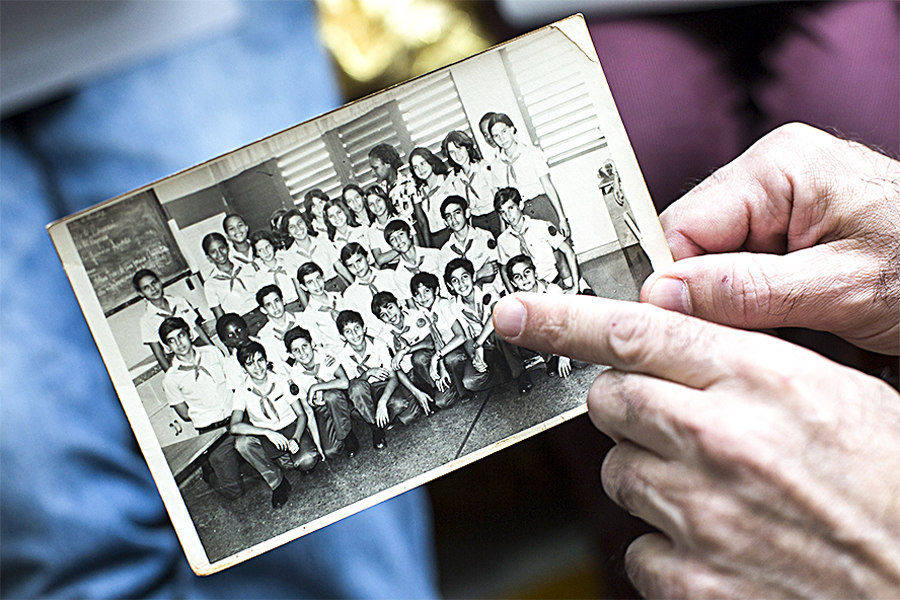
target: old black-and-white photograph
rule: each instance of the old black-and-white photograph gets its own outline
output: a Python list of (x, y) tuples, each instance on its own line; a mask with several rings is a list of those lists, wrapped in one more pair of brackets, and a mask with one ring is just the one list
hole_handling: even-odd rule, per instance
[(593, 295), (634, 301), (652, 268), (672, 260), (582, 19), (571, 18), (410, 82), (400, 85), (54, 224), (50, 231), (193, 569), (212, 573), (324, 526), (584, 412), (584, 394), (601, 367), (511, 346), (493, 334), (491, 308), (504, 295), (516, 292)]

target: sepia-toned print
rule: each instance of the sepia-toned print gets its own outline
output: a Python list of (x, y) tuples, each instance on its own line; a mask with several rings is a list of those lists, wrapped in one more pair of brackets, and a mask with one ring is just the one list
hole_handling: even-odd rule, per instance
[(49, 230), (193, 570), (211, 574), (355, 513), (584, 412), (584, 394), (601, 367), (511, 346), (494, 334), (490, 313), (501, 296), (516, 292), (595, 295), (634, 301), (653, 268), (672, 261), (656, 216), (582, 19), (573, 17), (350, 105), (57, 222)]

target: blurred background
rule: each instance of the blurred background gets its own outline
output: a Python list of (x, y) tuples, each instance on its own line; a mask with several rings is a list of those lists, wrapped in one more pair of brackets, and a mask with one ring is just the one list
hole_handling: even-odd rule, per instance
[[(420, 0), (317, 0), (314, 4), (316, 37), (306, 41), (325, 53), (326, 70), (293, 82), (307, 97), (325, 96), (324, 104), (354, 100), (464, 58), (574, 12), (584, 12), (606, 76), (657, 208), (661, 210), (716, 168), (733, 159), (761, 135), (783, 123), (799, 120), (869, 144), (896, 156), (900, 148), (900, 20), (900, 4), (889, 0), (810, 2), (728, 2), (712, 0), (480, 1)], [(623, 572), (624, 547), (646, 528), (606, 500), (599, 483), (599, 466), (611, 443), (582, 417), (428, 484), (433, 509), (440, 592), (452, 598), (599, 598), (636, 597)], [(83, 85), (101, 82), (136, 63), (192, 47), (236, 27), (269, 4), (226, 2), (3, 2), (0, 12), (0, 106), (6, 131), (25, 132)], [(897, 384), (897, 361), (853, 348), (833, 336), (791, 329), (777, 334), (808, 346), (834, 359)], [(189, 162), (170, 164), (172, 172), (254, 140), (237, 134), (208, 142)], [(59, 203), (57, 216), (106, 198), (84, 194), (78, 203)], [(258, 138), (293, 123), (273, 118), (252, 134)], [(197, 112), (187, 91), (179, 104), (167, 105), (166, 111)], [(256, 110), (267, 111), (265, 93), (260, 92)], [(110, 196), (144, 183), (150, 178), (113, 191)], [(8, 344), (9, 327), (3, 327), (4, 347)], [(127, 109), (120, 117), (127, 133)], [(289, 60), (305, 60), (301, 51)]]

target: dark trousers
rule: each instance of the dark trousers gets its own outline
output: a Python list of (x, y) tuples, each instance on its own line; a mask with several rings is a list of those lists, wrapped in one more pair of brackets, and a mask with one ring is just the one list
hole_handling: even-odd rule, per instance
[(325, 390), (323, 394), (323, 405), (313, 407), (324, 452), (328, 458), (339, 455), (343, 448), (343, 441), (351, 431), (351, 418), (352, 408), (347, 393), (341, 390)]
[(443, 360), (452, 382), (448, 389), (442, 392), (438, 391), (436, 383), (431, 377), (430, 370), (431, 359), (435, 351), (431, 349), (423, 349), (413, 352), (412, 357), (414, 382), (421, 386), (435, 398), (435, 403), (440, 409), (451, 407), (459, 398), (466, 396), (470, 392), (486, 389), (490, 376), (490, 372), (480, 373), (475, 369), (464, 348), (460, 347), (444, 356)]
[[(358, 377), (349, 381), (348, 394), (351, 404), (362, 420), (371, 425), (375, 425), (376, 404), (386, 386), (386, 382), (370, 382), (364, 377)], [(420, 411), (419, 406), (411, 396), (399, 385), (387, 402), (389, 421), (397, 419), (403, 424), (407, 424), (416, 418)]]
[[(298, 452), (293, 454), (280, 450), (265, 436), (251, 435), (245, 435), (235, 436), (235, 446), (240, 455), (258, 471), (271, 489), (277, 488), (283, 482), (283, 468), (298, 468), (305, 471), (311, 470), (318, 462), (318, 451), (307, 429), (300, 438)], [(293, 436), (297, 425), (296, 421), (277, 432), (288, 438)]]
[(235, 446), (235, 437), (226, 432), (224, 436), (214, 444), (207, 454), (207, 458), (213, 471), (208, 480), (209, 485), (217, 492), (227, 498), (233, 499), (242, 495), (240, 467), (240, 457)]

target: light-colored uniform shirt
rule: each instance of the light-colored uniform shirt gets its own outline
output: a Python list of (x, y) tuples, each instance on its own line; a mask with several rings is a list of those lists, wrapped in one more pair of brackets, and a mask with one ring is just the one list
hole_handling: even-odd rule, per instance
[(352, 242), (357, 242), (365, 248), (368, 243), (368, 226), (348, 227), (346, 235), (336, 230), (334, 238), (332, 241), (340, 257), (340, 251), (348, 244)]
[(465, 187), (455, 174), (451, 172), (441, 181), (437, 187), (431, 188), (424, 186), (419, 190), (422, 197), (422, 207), (428, 220), (429, 228), (429, 232), (437, 232), (446, 228), (447, 226), (440, 212), (441, 205), (448, 196), (453, 195), (464, 197)]
[[(378, 337), (383, 342), (396, 353), (403, 348), (419, 343), (432, 333), (426, 313), (421, 309), (417, 307), (410, 309), (400, 309), (403, 316), (401, 325), (397, 327), (389, 323), (385, 323)], [(401, 371), (409, 372), (412, 367), (410, 354), (406, 354), (400, 364)]]
[(457, 310), (462, 318), (461, 323), (465, 329), (469, 330), (470, 335), (474, 338), (480, 335), (486, 323), (490, 321), (492, 317), (492, 309), (494, 305), (499, 299), (499, 295), (494, 289), (487, 289), (477, 284), (474, 288), (475, 300), (475, 306), (468, 305), (462, 298), (457, 296), (454, 300)]
[(393, 275), (397, 299), (408, 299), (412, 297), (410, 286), (411, 279), (416, 273), (425, 272), (434, 274), (438, 278), (442, 291), (444, 287), (440, 250), (430, 248), (425, 248), (416, 246), (416, 265), (411, 265), (402, 256)]
[[(469, 225), (465, 241), (458, 241), (454, 232), (440, 250), (441, 271), (438, 277), (442, 278), (447, 265), (451, 260), (458, 258), (464, 258), (472, 262), (476, 274), (487, 262), (492, 261), (500, 262), (500, 258), (497, 241), (491, 232)], [(490, 284), (497, 289), (502, 288), (502, 280), (499, 280), (499, 270)]]
[(217, 348), (208, 346), (194, 347), (195, 361), (192, 365), (176, 356), (164, 376), (163, 385), (168, 404), (173, 407), (182, 403), (187, 406), (189, 416), (195, 428), (202, 428), (230, 417), (232, 410), (232, 391), (228, 384), (228, 377), (226, 371), (226, 359)]
[(362, 354), (358, 354), (348, 343), (337, 354), (338, 361), (343, 368), (348, 378), (352, 380), (360, 377), (370, 369), (377, 368), (391, 369), (391, 355), (387, 346), (384, 342), (367, 335), (365, 348)]
[(483, 160), (472, 164), (468, 173), (462, 172), (458, 173), (459, 180), (463, 188), (462, 196), (467, 200), (472, 215), (481, 216), (494, 211), (494, 195), (501, 186), (490, 165), (487, 161)]
[(230, 276), (216, 268), (209, 272), (204, 284), (204, 290), (209, 307), (220, 306), (225, 313), (247, 314), (258, 307), (255, 297), (256, 289), (256, 272), (252, 266), (244, 265), (234, 262)]
[(313, 262), (321, 268), (326, 281), (335, 277), (336, 273), (333, 265), (339, 258), (338, 251), (325, 234), (320, 233), (317, 237), (309, 237), (311, 244), (309, 250), (303, 249), (296, 241), (287, 249), (283, 251), (285, 266), (292, 278), (296, 278), (299, 267), (308, 262)]
[(243, 411), (248, 417), (252, 426), (271, 430), (278, 431), (294, 423), (297, 419), (297, 414), (291, 406), (292, 402), (296, 401), (297, 397), (291, 394), (287, 377), (280, 374), (268, 372), (266, 385), (258, 387), (248, 376), (236, 391), (234, 395), (233, 409)]
[(335, 319), (332, 315), (331, 310), (342, 311), (345, 307), (342, 297), (335, 292), (325, 292), (326, 301), (310, 296), (308, 305), (298, 317), (299, 324), (309, 331), (313, 340), (314, 347), (329, 349), (335, 351), (345, 343), (338, 332)]
[(453, 324), (458, 321), (462, 325), (464, 317), (460, 313), (455, 303), (446, 298), (440, 297), (435, 299), (430, 311), (426, 311), (433, 327), (433, 332), (439, 334), (440, 340), (435, 340), (435, 345), (439, 347), (448, 343), (454, 336), (452, 329)]
[(343, 292), (344, 308), (359, 312), (363, 319), (368, 330), (376, 338), (383, 323), (371, 312), (371, 302), (376, 292), (390, 292), (397, 295), (392, 272), (384, 270), (371, 269), (368, 278), (365, 282), (358, 278)]
[(285, 311), (284, 317), (285, 325), (277, 325), (269, 318), (256, 335), (266, 350), (268, 356), (270, 352), (276, 353), (282, 362), (286, 362), (289, 353), (284, 345), (284, 337), (286, 332), (292, 328), (301, 324), (299, 317), (290, 311)]
[(254, 273), (259, 270), (260, 265), (259, 264), (254, 257), (252, 247), (251, 245), (246, 254), (241, 252), (233, 245), (229, 242), (230, 251), (229, 256), (234, 264), (241, 266), (249, 267)]
[(337, 358), (334, 354), (316, 349), (313, 356), (313, 362), (312, 367), (308, 368), (298, 362), (291, 367), (290, 376), (291, 380), (299, 387), (301, 397), (308, 397), (309, 390), (314, 384), (328, 382), (334, 380), (336, 371), (341, 365)]
[(289, 303), (299, 300), (294, 281), (297, 269), (291, 270), (292, 265), (285, 256), (283, 252), (278, 252), (275, 256), (275, 265), (271, 268), (261, 261), (258, 261), (259, 270), (256, 275), (256, 291), (267, 285), (273, 284), (277, 286), (282, 293), (284, 302)]
[(508, 158), (503, 152), (499, 152), (491, 167), (500, 187), (512, 187), (517, 189), (523, 199), (527, 200), (546, 193), (539, 179), (549, 173), (549, 167), (541, 150), (529, 144), (518, 141), (516, 154)]
[(551, 224), (545, 221), (533, 219), (525, 215), (521, 232), (517, 232), (511, 227), (507, 227), (501, 234), (498, 239), (499, 252), (502, 263), (506, 264), (510, 258), (522, 254), (530, 256), (535, 265), (537, 277), (546, 281), (551, 282), (558, 278), (558, 273), (554, 250), (560, 248), (565, 241), (561, 233)]
[(159, 336), (159, 328), (166, 318), (175, 317), (182, 318), (193, 330), (198, 314), (188, 300), (181, 296), (165, 294), (163, 298), (167, 301), (170, 311), (166, 311), (145, 300), (145, 311), (140, 320), (141, 339), (144, 344), (149, 344), (154, 342), (161, 343)]

